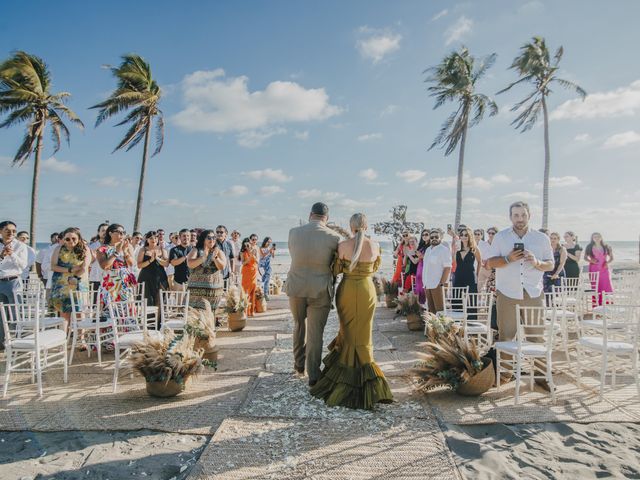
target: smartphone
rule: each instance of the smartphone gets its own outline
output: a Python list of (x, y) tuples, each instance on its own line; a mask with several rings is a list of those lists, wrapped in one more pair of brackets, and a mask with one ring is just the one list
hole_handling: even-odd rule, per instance
[(453, 230), (452, 229), (452, 224), (448, 224), (447, 227), (447, 231)]
[(272, 246), (274, 250), (276, 249), (276, 245), (275, 242)]
[(514, 243), (514, 250), (519, 251), (524, 251), (524, 243)]

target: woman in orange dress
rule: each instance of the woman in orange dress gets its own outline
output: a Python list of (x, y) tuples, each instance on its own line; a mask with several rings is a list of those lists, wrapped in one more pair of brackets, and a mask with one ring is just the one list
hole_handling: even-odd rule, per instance
[(242, 288), (249, 298), (249, 305), (247, 309), (247, 315), (251, 318), (254, 314), (254, 310), (256, 299), (256, 291), (258, 272), (258, 256), (257, 249), (252, 246), (249, 238), (245, 238), (242, 243), (242, 247), (240, 252), (240, 256), (242, 263), (241, 275), (242, 277)]

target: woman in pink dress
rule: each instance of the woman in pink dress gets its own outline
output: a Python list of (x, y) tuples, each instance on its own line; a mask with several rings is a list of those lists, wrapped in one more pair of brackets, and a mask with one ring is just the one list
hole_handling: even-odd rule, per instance
[[(612, 248), (604, 243), (601, 234), (596, 232), (592, 234), (591, 239), (585, 250), (585, 259), (589, 264), (589, 272), (599, 272), (599, 276), (597, 288), (598, 305), (602, 305), (602, 292), (613, 292), (609, 268), (609, 263), (613, 261)], [(596, 289), (595, 283), (592, 287)]]

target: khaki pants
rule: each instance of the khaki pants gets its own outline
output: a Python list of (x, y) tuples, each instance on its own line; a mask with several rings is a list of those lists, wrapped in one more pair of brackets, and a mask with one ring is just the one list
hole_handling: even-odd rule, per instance
[(438, 287), (431, 289), (425, 289), (429, 312), (435, 314), (438, 312), (444, 311), (444, 291), (443, 287)]
[[(540, 307), (544, 306), (544, 292), (539, 297), (531, 298), (525, 290), (523, 299), (515, 299), (508, 297), (497, 291), (497, 321), (499, 333), (499, 341), (512, 341), (516, 339), (517, 329), (516, 305), (523, 307), (531, 306)], [(500, 355), (504, 359), (511, 359), (511, 355), (503, 353)]]
[(187, 290), (187, 283), (181, 283), (183, 284), (174, 281), (172, 285), (170, 286), (170, 290), (173, 291), (183, 292)]
[(317, 298), (289, 297), (289, 304), (294, 320), (293, 347), (295, 369), (302, 370), (305, 366), (310, 383), (319, 380), (323, 343), (323, 334), (331, 304), (331, 300), (328, 291)]

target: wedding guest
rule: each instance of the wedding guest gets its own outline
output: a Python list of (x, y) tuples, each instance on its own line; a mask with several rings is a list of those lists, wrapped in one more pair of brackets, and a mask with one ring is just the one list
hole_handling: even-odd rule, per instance
[(568, 231), (564, 234), (565, 246), (567, 257), (565, 265), (565, 274), (567, 278), (580, 278), (580, 263), (582, 252), (582, 247), (579, 245), (577, 237), (573, 231)]
[(417, 250), (418, 251), (419, 261), (417, 267), (414, 291), (418, 298), (420, 304), (423, 305), (426, 301), (426, 295), (424, 287), (422, 275), (423, 275), (424, 258), (424, 254), (430, 243), (429, 234), (430, 229), (426, 228), (421, 232)]
[(27, 266), (23, 272), (22, 277), (23, 284), (29, 280), (30, 273), (35, 263), (36, 257), (36, 252), (29, 244), (30, 236), (28, 232), (24, 231), (20, 231), (17, 235), (17, 239), (25, 245), (27, 249), (28, 258), (27, 262)]
[(258, 271), (258, 253), (255, 247), (252, 239), (253, 235), (252, 236), (243, 240), (240, 255), (242, 262), (242, 268), (241, 272), (242, 280), (242, 288), (249, 298), (249, 305), (247, 311), (247, 316), (252, 317), (254, 314), (256, 299), (256, 290)]
[[(158, 242), (161, 247), (168, 252), (175, 246), (177, 245), (178, 235), (176, 232), (170, 232), (168, 241), (164, 241), (164, 234), (163, 236), (163, 240)], [(169, 262), (165, 268), (165, 272), (166, 272), (170, 289), (173, 289), (175, 269)]]
[(50, 235), (50, 244), (49, 246), (38, 251), (36, 258), (36, 272), (40, 280), (48, 290), (50, 286), (51, 274), (50, 264), (51, 266), (51, 258), (54, 248), (62, 243), (58, 233), (56, 231)]
[(401, 239), (396, 248), (394, 252), (393, 256), (396, 260), (395, 270), (392, 279), (392, 283), (401, 284), (402, 280), (402, 274), (404, 270), (404, 260), (405, 256), (404, 254), (404, 250), (409, 238), (409, 231), (403, 231), (401, 235)]
[(564, 268), (567, 257), (566, 249), (561, 245), (559, 233), (553, 231), (549, 236), (554, 258), (554, 268), (550, 271), (544, 272), (543, 279), (544, 293), (553, 293), (553, 286), (561, 287), (561, 277), (565, 276)]
[(198, 233), (199, 232), (195, 229), (191, 229), (190, 232), (190, 243), (192, 247), (195, 247), (197, 243)]
[(144, 238), (141, 232), (133, 232), (130, 239), (133, 250), (133, 256), (136, 261), (133, 266), (132, 271), (137, 278), (141, 270), (138, 266), (137, 258), (139, 253), (144, 246)]
[(190, 244), (190, 237), (191, 235), (189, 229), (182, 229), (179, 233), (179, 243), (171, 249), (169, 256), (169, 260), (174, 267), (175, 271), (174, 276), (174, 283), (172, 289), (176, 291), (186, 291), (190, 273), (187, 262), (187, 257), (193, 248)]
[[(491, 274), (491, 269), (487, 268), (486, 263), (489, 256), (490, 246), (497, 231), (497, 227), (489, 227), (486, 232), (487, 239), (485, 240), (484, 230), (480, 229), (475, 229), (474, 234), (480, 254), (482, 260), (481, 267), (479, 268), (477, 281), (478, 291), (487, 291), (487, 283)], [(477, 241), (479, 237), (481, 241)]]
[(135, 261), (132, 248), (122, 225), (114, 223), (109, 225), (106, 230), (103, 244), (96, 250), (96, 257), (104, 274), (99, 290), (99, 295), (103, 316), (108, 316), (108, 305), (112, 302), (118, 302), (125, 301), (133, 297), (135, 284), (137, 286), (137, 281), (131, 269)]
[(428, 308), (431, 313), (436, 313), (444, 310), (444, 289), (448, 284), (451, 268), (452, 259), (450, 250), (448, 246), (442, 244), (442, 232), (438, 229), (432, 229), (430, 233), (430, 246), (426, 249), (423, 262), (423, 272), (422, 276), (426, 294)]
[(226, 257), (227, 261), (225, 266), (223, 270), (223, 278), (226, 284), (228, 284), (231, 272), (233, 269), (235, 260), (233, 253), (233, 246), (230, 240), (227, 239), (228, 229), (223, 225), (218, 225), (216, 228), (217, 243), (219, 248), (223, 251)]
[(89, 245), (89, 247), (92, 253), (92, 257), (93, 261), (90, 266), (89, 276), (89, 280), (91, 287), (94, 291), (98, 291), (102, 282), (104, 274), (97, 259), (96, 254), (97, 251), (104, 243), (105, 234), (109, 224), (105, 222), (100, 224), (97, 229), (97, 233), (93, 240)]
[(408, 240), (406, 247), (404, 249), (404, 258), (403, 262), (405, 266), (404, 273), (403, 292), (411, 292), (413, 289), (413, 285), (415, 280), (418, 264), (420, 260), (420, 256), (417, 249), (418, 247), (418, 242), (416, 238), (411, 235)]
[(187, 256), (187, 265), (191, 270), (188, 282), (188, 289), (190, 293), (189, 305), (194, 308), (205, 309), (204, 299), (209, 302), (214, 312), (223, 294), (224, 282), (222, 272), (227, 262), (225, 253), (218, 246), (215, 231), (207, 229), (200, 232), (196, 245)]
[(269, 298), (269, 291), (270, 279), (272, 271), (271, 262), (275, 255), (275, 245), (272, 244), (272, 239), (269, 237), (265, 237), (259, 250), (259, 270), (262, 276), (262, 286), (265, 298), (268, 302)]
[[(21, 277), (28, 261), (28, 255), (26, 246), (15, 238), (17, 229), (15, 223), (9, 220), (0, 221), (0, 303), (20, 303), (22, 299), (22, 284)], [(0, 331), (0, 348), (4, 350), (4, 327)]]
[[(453, 287), (468, 287), (468, 293), (478, 293), (478, 288), (476, 279), (482, 264), (482, 257), (476, 245), (474, 237), (470, 228), (465, 227), (459, 231), (460, 246), (455, 254), (456, 272), (453, 282)], [(474, 312), (470, 312), (468, 316), (469, 320), (475, 320), (476, 317)], [(462, 307), (460, 300), (456, 300), (458, 309)], [(452, 302), (454, 310), (456, 307), (456, 302)]]
[(145, 241), (144, 245), (140, 250), (137, 257), (137, 265), (140, 271), (137, 279), (138, 283), (144, 283), (144, 294), (148, 306), (159, 306), (160, 302), (160, 290), (168, 290), (169, 284), (165, 268), (169, 263), (168, 254), (166, 250), (159, 245), (157, 233), (154, 231), (150, 231), (145, 234)]
[(87, 291), (89, 287), (88, 270), (92, 257), (90, 249), (83, 239), (79, 228), (71, 227), (63, 231), (61, 235), (63, 243), (55, 247), (51, 259), (51, 269), (52, 273), (50, 303), (51, 309), (61, 315), (64, 320), (64, 330), (68, 330), (72, 310), (71, 301), (71, 291)]
[[(513, 341), (517, 330), (516, 317), (516, 305), (544, 307), (543, 272), (552, 270), (554, 266), (553, 255), (549, 238), (544, 234), (529, 227), (530, 211), (527, 203), (519, 201), (510, 205), (509, 212), (512, 226), (497, 233), (492, 241), (487, 266), (496, 269), (497, 321), (500, 341)], [(548, 390), (548, 383), (543, 379), (537, 379), (536, 383)]]
[(598, 303), (600, 306), (602, 303), (602, 292), (613, 292), (610, 274), (609, 265), (614, 259), (611, 247), (604, 242), (601, 234), (596, 232), (591, 235), (591, 239), (585, 250), (585, 259), (589, 264), (589, 272), (599, 272), (598, 285), (592, 284), (592, 288), (597, 291)]
[(239, 230), (234, 230), (231, 234), (231, 239), (233, 248), (234, 258), (232, 275), (234, 284), (239, 284), (240, 275), (241, 271), (242, 263), (239, 256), (242, 245), (241, 236)]

